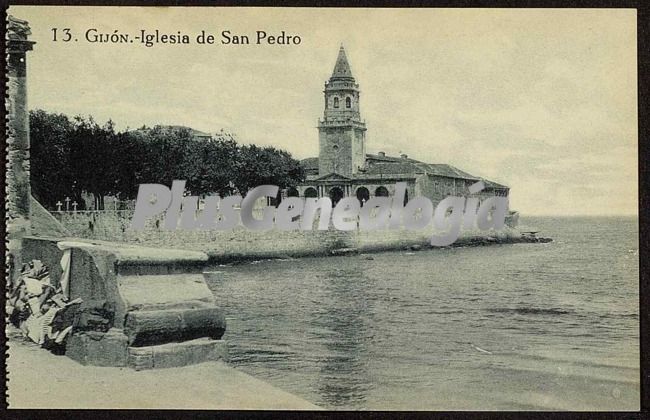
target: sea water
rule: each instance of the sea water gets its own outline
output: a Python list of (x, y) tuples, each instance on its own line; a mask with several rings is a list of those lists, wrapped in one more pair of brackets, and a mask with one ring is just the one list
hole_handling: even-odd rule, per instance
[(205, 276), (226, 314), (231, 365), (328, 409), (527, 410), (637, 410), (639, 406), (639, 369), (638, 218), (632, 217), (521, 218), (521, 224), (537, 228), (555, 241), (544, 244), (521, 244), (379, 253), (368, 255), (264, 261), (210, 268)]

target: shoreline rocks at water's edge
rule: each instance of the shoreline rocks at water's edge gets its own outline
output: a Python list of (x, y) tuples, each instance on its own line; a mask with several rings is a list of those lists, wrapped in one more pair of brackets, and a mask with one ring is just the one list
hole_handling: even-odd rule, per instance
[(457, 241), (448, 246), (442, 247), (435, 247), (430, 245), (430, 239), (424, 234), (419, 239), (411, 238), (399, 240), (395, 239), (391, 240), (386, 239), (373, 243), (361, 241), (357, 243), (338, 242), (329, 247), (316, 250), (296, 249), (289, 253), (260, 252), (240, 253), (227, 255), (219, 254), (212, 254), (208, 251), (210, 263), (225, 264), (238, 264), (253, 261), (336, 256), (352, 256), (362, 254), (367, 260), (370, 254), (395, 251), (407, 251), (411, 252), (440, 249), (445, 249), (497, 245), (503, 245), (527, 243), (545, 243), (552, 242), (553, 238), (543, 237), (538, 237), (534, 234), (526, 232), (523, 233), (511, 228), (501, 231), (494, 231), (486, 233), (479, 233), (475, 231), (463, 232)]
[[(502, 245), (526, 243), (548, 243), (553, 241), (553, 238), (543, 237), (538, 237), (533, 234), (522, 234), (518, 236), (508, 235), (499, 236), (495, 235), (469, 236), (461, 237), (456, 241), (448, 246), (440, 247), (432, 246), (428, 244), (423, 245), (419, 244), (414, 244), (404, 247), (403, 250), (408, 251), (416, 251), (436, 249), (445, 249), (497, 245)], [(350, 255), (354, 254), (353, 249), (332, 250), (332, 255)]]
[(519, 236), (507, 236), (503, 237), (497, 236), (478, 236), (463, 238), (458, 238), (460, 239), (449, 246), (450, 247), (479, 246), (487, 245), (502, 244), (533, 243), (545, 243), (552, 242), (553, 238), (543, 237), (538, 237), (534, 235), (527, 235), (523, 234)]
[[(419, 251), (431, 249), (445, 249), (469, 247), (495, 245), (502, 245), (524, 243), (545, 243), (552, 242), (552, 238), (539, 237), (523, 235), (520, 237), (506, 237), (504, 238), (492, 236), (462, 238), (455, 242), (447, 246), (441, 247), (437, 247), (429, 245), (414, 244), (406, 246), (402, 249), (406, 251)], [(380, 250), (368, 250), (356, 248), (347, 247), (343, 248), (338, 248), (330, 250), (329, 255), (335, 256), (348, 255), (356, 255), (362, 252), (366, 253), (373, 252), (383, 252), (390, 251), (390, 249)]]

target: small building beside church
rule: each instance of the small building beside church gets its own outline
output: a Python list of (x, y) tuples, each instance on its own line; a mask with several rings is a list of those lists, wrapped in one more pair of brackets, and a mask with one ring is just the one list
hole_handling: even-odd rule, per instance
[(430, 199), (434, 205), (449, 195), (463, 196), (468, 194), (467, 187), (482, 180), (486, 187), (478, 197), (499, 196), (509, 196), (509, 187), (470, 174), (450, 165), (441, 163), (425, 163), (411, 158), (404, 154), (398, 157), (387, 156), (382, 151), (375, 154), (367, 154), (367, 128), (360, 111), (360, 91), (352, 72), (343, 46), (341, 45), (331, 78), (325, 83), (324, 94), (324, 116), (318, 123), (319, 141), (319, 156), (302, 160), (306, 175), (306, 181), (295, 188), (291, 188), (286, 191), (286, 196), (315, 197), (330, 197), (334, 206), (343, 197), (356, 196), (363, 205), (370, 197), (394, 195), (395, 182), (407, 182), (405, 201), (410, 197), (422, 196)]

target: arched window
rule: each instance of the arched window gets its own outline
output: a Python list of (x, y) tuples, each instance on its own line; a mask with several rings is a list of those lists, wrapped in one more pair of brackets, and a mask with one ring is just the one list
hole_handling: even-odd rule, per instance
[(318, 197), (318, 193), (316, 189), (312, 187), (309, 187), (305, 190), (304, 195), (305, 197), (310, 198), (316, 198)]
[(342, 189), (339, 187), (334, 187), (329, 190), (329, 197), (331, 201), (333, 206), (334, 206), (344, 197), (344, 193)]
[(348, 97), (346, 99), (346, 108), (351, 108), (351, 99), (352, 98)]
[(339, 108), (339, 99), (340, 98), (336, 97), (335, 96), (333, 104), (334, 108)]
[(359, 200), (361, 206), (362, 206), (368, 201), (370, 197), (370, 193), (368, 189), (364, 187), (359, 187), (356, 191), (356, 195), (358, 200)]
[(389, 196), (389, 192), (385, 187), (381, 186), (375, 190), (375, 196), (380, 197), (387, 197)]
[(297, 189), (293, 187), (290, 187), (287, 191), (287, 196), (290, 197), (299, 197), (299, 193)]

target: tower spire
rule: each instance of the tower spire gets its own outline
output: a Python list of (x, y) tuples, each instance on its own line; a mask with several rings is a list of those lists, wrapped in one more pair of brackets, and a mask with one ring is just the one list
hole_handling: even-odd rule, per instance
[(344, 47), (341, 45), (331, 78), (325, 83), (324, 94), (324, 110), (323, 119), (319, 121), (319, 174), (322, 176), (333, 173), (349, 177), (357, 173), (365, 164), (365, 135), (366, 129), (365, 122), (361, 120), (359, 99), (360, 95), (359, 86), (352, 75)]
[(346, 54), (343, 44), (341, 44), (338, 55), (336, 63), (332, 74), (331, 79), (338, 79), (340, 78), (353, 79), (351, 70)]

